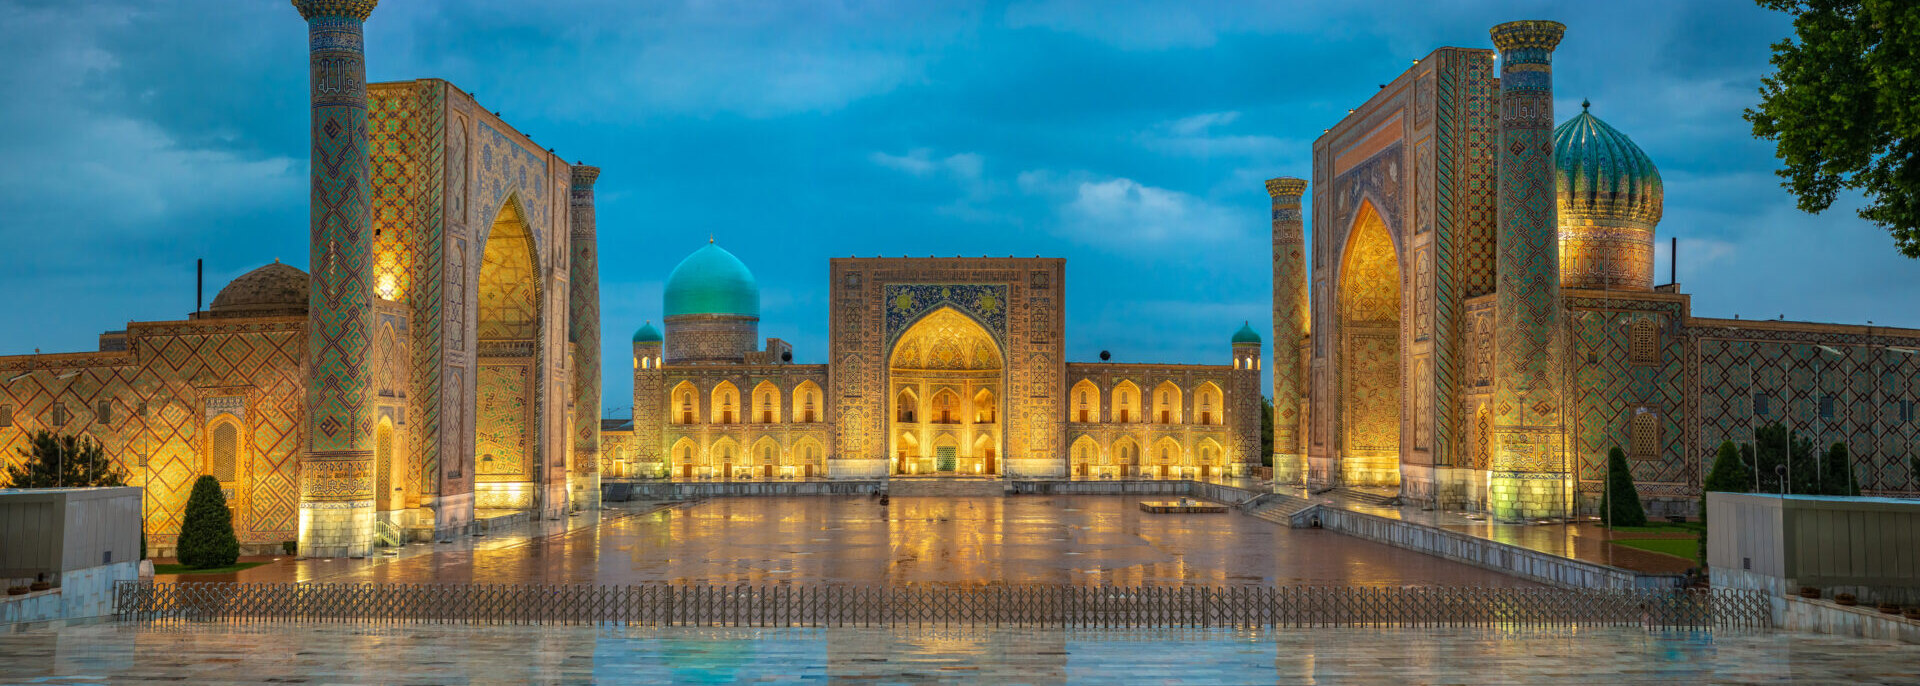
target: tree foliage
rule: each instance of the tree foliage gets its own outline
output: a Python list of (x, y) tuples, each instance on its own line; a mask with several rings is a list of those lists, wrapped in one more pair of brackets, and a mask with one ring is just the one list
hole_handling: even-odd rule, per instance
[(1811, 439), (1805, 438), (1781, 424), (1774, 423), (1756, 429), (1754, 457), (1757, 485), (1754, 492), (1812, 495), (1858, 495), (1858, 479), (1853, 475), (1849, 452), (1844, 443), (1835, 443), (1824, 451), (1817, 450)]
[(1630, 469), (1622, 449), (1615, 445), (1608, 453), (1606, 490), (1601, 501), (1600, 520), (1610, 526), (1646, 526), (1647, 520)]
[(8, 465), (4, 472), (4, 485), (14, 488), (109, 487), (125, 485), (126, 474), (105, 455), (100, 445), (86, 435), (59, 435), (43, 430), (30, 434), (28, 446), (15, 449), (25, 460), (17, 464)]
[(238, 558), (238, 543), (232, 524), (232, 514), (226, 503), (218, 480), (210, 475), (202, 475), (196, 480), (187, 504), (178, 541), (177, 557), (180, 563), (196, 569), (232, 566)]
[(1794, 15), (1795, 36), (1772, 45), (1774, 73), (1763, 80), (1761, 104), (1745, 113), (1757, 137), (1773, 140), (1784, 168), (1778, 172), (1803, 211), (1818, 213), (1831, 207), (1843, 189), (1863, 192), (1868, 202), (1857, 214), (1889, 230), (1903, 254), (1920, 258), (1920, 42), (1920, 4), (1909, 0), (1757, 0), (1761, 6)]

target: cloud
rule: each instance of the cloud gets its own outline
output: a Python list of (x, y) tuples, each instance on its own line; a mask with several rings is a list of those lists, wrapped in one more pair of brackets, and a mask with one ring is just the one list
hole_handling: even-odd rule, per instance
[(868, 158), (877, 165), (919, 177), (926, 177), (941, 171), (955, 179), (972, 181), (981, 179), (984, 167), (984, 161), (981, 155), (974, 153), (959, 153), (935, 160), (928, 148), (916, 148), (903, 155), (895, 155), (877, 151), (871, 153)]
[(1066, 175), (1040, 170), (1021, 173), (1016, 181), (1024, 192), (1053, 200), (1057, 230), (1062, 236), (1081, 243), (1112, 249), (1152, 251), (1176, 244), (1189, 246), (1212, 243), (1237, 234), (1246, 221), (1230, 210), (1185, 192), (1146, 185), (1129, 178), (1092, 178), (1084, 172)]
[(1205, 159), (1221, 157), (1247, 158), (1265, 168), (1272, 168), (1279, 162), (1307, 159), (1309, 143), (1261, 134), (1235, 134), (1220, 132), (1240, 119), (1242, 114), (1236, 110), (1196, 114), (1161, 123), (1136, 135), (1136, 140), (1146, 149), (1171, 155)]

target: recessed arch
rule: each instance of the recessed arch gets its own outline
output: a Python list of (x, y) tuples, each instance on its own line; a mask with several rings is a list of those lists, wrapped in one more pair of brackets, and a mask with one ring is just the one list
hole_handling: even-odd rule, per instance
[(1121, 380), (1114, 385), (1112, 406), (1113, 410), (1113, 416), (1112, 421), (1122, 423), (1145, 421), (1141, 412), (1141, 389), (1130, 380)]
[(815, 423), (821, 421), (822, 401), (822, 393), (820, 388), (814, 381), (806, 380), (797, 385), (792, 392), (792, 409), (794, 421), (802, 423)]
[(708, 453), (709, 471), (715, 476), (730, 478), (745, 474), (736, 472), (736, 466), (743, 467), (749, 458), (736, 441), (730, 437), (721, 437), (709, 445)]
[(542, 331), (546, 317), (540, 254), (521, 196), (510, 194), (505, 198), (489, 224), (481, 228), (480, 266), (471, 291), (478, 342), (473, 410), (475, 498), (496, 507), (519, 509), (534, 507), (538, 498), (532, 484), (542, 463), (540, 432), (545, 405), (542, 393), (545, 364)]
[(682, 381), (673, 388), (668, 395), (670, 408), (670, 414), (673, 423), (687, 425), (699, 423), (701, 399), (699, 388), (690, 381)]
[(1200, 383), (1194, 390), (1194, 401), (1195, 423), (1216, 426), (1225, 424), (1225, 413), (1224, 394), (1221, 388), (1213, 382), (1209, 381)]
[(1070, 421), (1085, 423), (1097, 422), (1102, 421), (1100, 409), (1102, 392), (1091, 380), (1083, 379), (1074, 384), (1070, 392), (1070, 399), (1072, 416)]
[(779, 387), (771, 381), (761, 381), (754, 389), (752, 396), (752, 404), (749, 410), (752, 414), (753, 420), (760, 423), (779, 423), (783, 421), (782, 402), (783, 395)]
[(793, 477), (810, 478), (825, 476), (825, 467), (826, 463), (824, 447), (814, 438), (807, 436), (796, 440), (790, 452), (790, 459), (794, 469)]
[(1094, 475), (1095, 466), (1104, 463), (1099, 444), (1091, 437), (1082, 435), (1073, 442), (1070, 449), (1071, 468), (1073, 476), (1080, 477), (1088, 477)]
[(1372, 203), (1364, 201), (1355, 216), (1342, 257), (1337, 294), (1340, 338), (1340, 427), (1343, 434), (1339, 464), (1340, 482), (1355, 485), (1397, 486), (1399, 482), (1402, 376), (1400, 324), (1404, 307), (1400, 258), (1388, 226)]
[(740, 406), (740, 394), (738, 388), (729, 381), (724, 380), (717, 383), (710, 392), (711, 403), (710, 414), (710, 422), (717, 424), (733, 424), (739, 418)]
[(777, 467), (784, 463), (791, 463), (786, 461), (780, 443), (770, 436), (762, 436), (755, 441), (752, 447), (749, 462), (754, 468), (749, 475), (762, 478), (770, 478), (774, 476)]
[(690, 438), (682, 437), (675, 441), (669, 452), (668, 459), (670, 460), (672, 473), (679, 478), (691, 478), (696, 476), (695, 470), (704, 466), (705, 462), (696, 442)]
[[(971, 474), (996, 472), (1002, 439), (995, 425), (999, 424), (1005, 357), (999, 343), (978, 320), (952, 307), (939, 307), (920, 317), (895, 340), (888, 354), (888, 386), (893, 407), (890, 415), (896, 474)], [(977, 439), (982, 434), (988, 436), (986, 444)], [(987, 427), (981, 434), (974, 427)]]
[(1153, 421), (1164, 424), (1178, 424), (1183, 423), (1183, 406), (1184, 394), (1181, 388), (1171, 381), (1163, 381), (1154, 388), (1153, 395)]

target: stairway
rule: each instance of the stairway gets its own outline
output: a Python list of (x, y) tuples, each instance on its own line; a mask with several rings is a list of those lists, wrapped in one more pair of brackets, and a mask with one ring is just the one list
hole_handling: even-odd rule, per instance
[(1332, 490), (1331, 494), (1339, 496), (1347, 500), (1357, 503), (1382, 507), (1395, 507), (1400, 504), (1396, 495), (1379, 491), (1365, 490), (1348, 487), (1339, 487)]
[(1243, 511), (1250, 516), (1284, 526), (1293, 526), (1289, 516), (1312, 505), (1307, 499), (1290, 495), (1277, 493), (1271, 493), (1258, 496), (1247, 503), (1251, 507), (1242, 507)]

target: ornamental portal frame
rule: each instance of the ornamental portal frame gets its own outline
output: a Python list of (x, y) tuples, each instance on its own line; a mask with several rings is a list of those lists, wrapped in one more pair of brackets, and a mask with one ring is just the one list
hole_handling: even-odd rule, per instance
[[(837, 424), (835, 452), (829, 471), (839, 478), (879, 477), (890, 473), (965, 472), (1020, 477), (1065, 476), (1063, 384), (1065, 369), (1062, 333), (1064, 260), (1055, 258), (844, 258), (831, 260), (830, 398)], [(916, 448), (903, 458), (902, 444)]]

